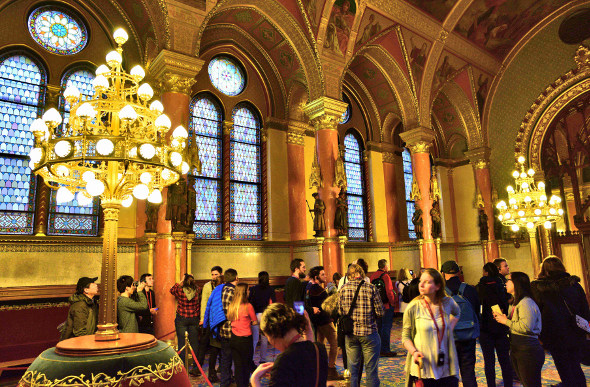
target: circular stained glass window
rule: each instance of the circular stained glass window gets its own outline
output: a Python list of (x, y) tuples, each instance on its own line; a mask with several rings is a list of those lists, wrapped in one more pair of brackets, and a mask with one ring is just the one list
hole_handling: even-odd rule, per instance
[(31, 13), (28, 20), (28, 25), (29, 31), (34, 40), (44, 48), (50, 52), (62, 55), (71, 55), (79, 52), (86, 46), (88, 39), (88, 33), (84, 24), (76, 17), (58, 8), (47, 6), (38, 8)]
[(346, 109), (343, 113), (341, 117), (340, 124), (344, 124), (348, 122), (350, 120), (351, 114), (351, 105), (349, 100), (346, 96), (345, 98), (344, 96), (343, 101), (347, 103), (348, 105)]
[(218, 90), (227, 95), (231, 96), (235, 96), (239, 94), (244, 90), (246, 82), (245, 74), (241, 66), (234, 60), (228, 57), (222, 56), (211, 59), (208, 68), (209, 77), (212, 83)]

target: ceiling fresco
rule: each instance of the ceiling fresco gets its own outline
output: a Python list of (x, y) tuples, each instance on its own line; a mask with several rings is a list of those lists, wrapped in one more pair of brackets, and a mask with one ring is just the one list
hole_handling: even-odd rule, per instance
[(402, 30), (406, 48), (408, 55), (408, 59), (416, 88), (420, 85), (428, 53), (431, 47), (432, 43), (423, 37), (405, 28)]
[(536, 24), (548, 15), (566, 3), (562, 0), (475, 0), (463, 15), (454, 30), (478, 46), (486, 50), (499, 59), (502, 60), (517, 42)]
[(385, 17), (381, 14), (367, 7), (361, 20), (355, 44), (355, 49), (357, 49), (368, 42), (384, 30), (394, 25), (393, 21)]
[(458, 0), (405, 0), (433, 17), (441, 22), (444, 20), (457, 1)]
[(443, 50), (438, 63), (437, 68), (435, 71), (432, 90), (438, 90), (444, 85), (446, 81), (454, 77), (458, 71), (467, 65), (467, 63), (446, 50)]
[(336, 0), (333, 5), (326, 30), (326, 36), (324, 42), (324, 52), (330, 52), (342, 57), (345, 56), (348, 44), (350, 34), (352, 30), (357, 8), (355, 0)]
[(326, 0), (302, 0), (304, 11), (307, 15), (309, 21), (315, 38), (318, 34), (318, 30), (322, 13)]
[(369, 91), (373, 98), (377, 106), (384, 114), (390, 111), (396, 111), (398, 110), (396, 98), (386, 78), (379, 68), (370, 60), (364, 56), (360, 55), (352, 62), (349, 68), (363, 83)]

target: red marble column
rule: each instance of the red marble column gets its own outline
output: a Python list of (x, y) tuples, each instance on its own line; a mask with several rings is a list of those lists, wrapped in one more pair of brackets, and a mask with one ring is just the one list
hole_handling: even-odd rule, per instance
[(453, 176), (453, 169), (451, 168), (447, 171), (448, 175), (449, 193), (450, 199), (451, 215), (452, 223), (452, 227), (454, 238), (454, 245), (455, 261), (458, 261), (458, 247), (457, 242), (459, 242), (458, 233), (458, 228), (456, 208), (455, 201), (454, 181)]
[[(154, 263), (154, 290), (159, 309), (155, 322), (155, 336), (162, 340), (174, 339), (175, 334), (174, 318), (176, 307), (174, 297), (170, 294), (169, 290), (176, 281), (175, 256), (175, 245), (171, 235), (172, 231), (171, 222), (166, 220), (167, 188), (162, 191), (163, 200), (158, 212), (157, 239), (155, 246)], [(189, 110), (189, 96), (185, 94), (176, 92), (166, 92), (161, 95), (165, 111), (172, 123), (171, 131), (179, 125), (187, 127)]]
[(487, 162), (478, 162), (475, 167), (475, 173), (480, 193), (484, 202), (484, 210), (488, 218), (488, 261), (492, 262), (495, 259), (499, 257), (499, 250), (498, 245), (495, 239), (494, 228), (494, 218), (492, 198), (492, 192), (490, 175), (490, 171)]
[(398, 193), (397, 195), (396, 167), (394, 161), (396, 157), (393, 152), (383, 152), (383, 165), (384, 177), (385, 195), (387, 211), (388, 235), (390, 243), (397, 243), (400, 239), (400, 231), (399, 216), (405, 216), (405, 214), (400, 215)]
[(305, 180), (304, 148), (305, 132), (301, 125), (290, 124), (287, 134), (287, 150), (288, 172), (289, 210), (290, 234), (291, 240), (295, 241), (307, 239), (307, 223), (308, 211), (306, 203)]

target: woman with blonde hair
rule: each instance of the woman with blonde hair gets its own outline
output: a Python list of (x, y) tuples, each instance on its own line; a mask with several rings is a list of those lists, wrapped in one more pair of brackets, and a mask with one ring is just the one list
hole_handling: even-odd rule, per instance
[(419, 290), (420, 294), (409, 303), (403, 317), (402, 343), (408, 351), (405, 370), (407, 377), (406, 386), (412, 386), (418, 377), (422, 378), (424, 385), (433, 386), (458, 386), (459, 364), (453, 334), (453, 330), (460, 317), (460, 309), (456, 302), (445, 294), (445, 280), (437, 270), (428, 267), (422, 274), (420, 278)]
[(253, 306), (248, 302), (247, 291), (249, 286), (245, 283), (238, 283), (235, 289), (234, 297), (228, 308), (227, 319), (231, 321), (232, 331), (230, 342), (230, 346), (235, 368), (235, 380), (238, 387), (247, 387), (250, 375), (252, 371), (253, 353), (253, 341), (251, 325), (256, 325), (258, 322)]
[(396, 286), (398, 290), (399, 300), (399, 312), (404, 313), (408, 305), (405, 301), (404, 303), (402, 297), (404, 288), (410, 285), (410, 281), (413, 279), (409, 269), (407, 268), (401, 268), (398, 273), (398, 277), (396, 282)]

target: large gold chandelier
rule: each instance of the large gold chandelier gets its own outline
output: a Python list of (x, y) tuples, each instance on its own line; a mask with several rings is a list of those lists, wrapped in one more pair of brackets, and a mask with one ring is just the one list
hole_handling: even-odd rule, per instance
[(543, 224), (546, 229), (550, 229), (553, 222), (557, 221), (564, 213), (560, 206), (561, 198), (554, 195), (547, 199), (545, 191), (545, 184), (543, 181), (535, 182), (534, 178), (535, 172), (532, 168), (526, 171), (524, 166), (525, 158), (521, 155), (518, 159), (520, 171), (516, 170), (511, 173), (515, 180), (515, 187), (507, 186), (508, 200), (508, 204), (504, 201), (497, 202), (497, 207), (500, 212), (498, 216), (499, 220), (505, 225), (511, 227), (512, 231), (517, 232), (521, 227), (527, 229), (530, 234), (535, 232), (537, 226)]
[[(140, 83), (146, 74), (139, 64), (126, 73), (122, 67), (122, 45), (129, 39), (124, 29), (117, 29), (113, 35), (118, 47), (106, 56), (107, 65), (98, 66), (93, 84), (94, 94), (90, 100), (82, 101), (80, 92), (76, 87), (70, 86), (62, 94), (71, 107), (69, 121), (60, 127), (63, 119), (55, 108), (46, 111), (41, 118), (32, 122), (31, 129), (35, 138), (35, 145), (30, 154), (32, 172), (43, 177), (46, 184), (57, 191), (56, 198), (58, 202), (68, 202), (76, 196), (79, 204), (89, 203), (95, 197), (100, 197), (104, 215), (103, 255), (100, 287), (99, 324), (96, 340), (113, 340), (118, 338), (115, 289), (116, 273), (118, 219), (121, 206), (130, 206), (134, 198), (160, 204), (162, 200), (162, 189), (178, 181), (181, 174), (186, 174), (190, 168), (186, 154), (187, 130), (181, 126), (175, 127), (170, 137), (171, 120), (163, 113), (164, 107), (160, 101), (152, 100), (154, 92), (148, 83)], [(192, 166), (199, 167), (198, 160), (192, 160)], [(198, 152), (193, 152), (190, 157), (198, 159)]]

